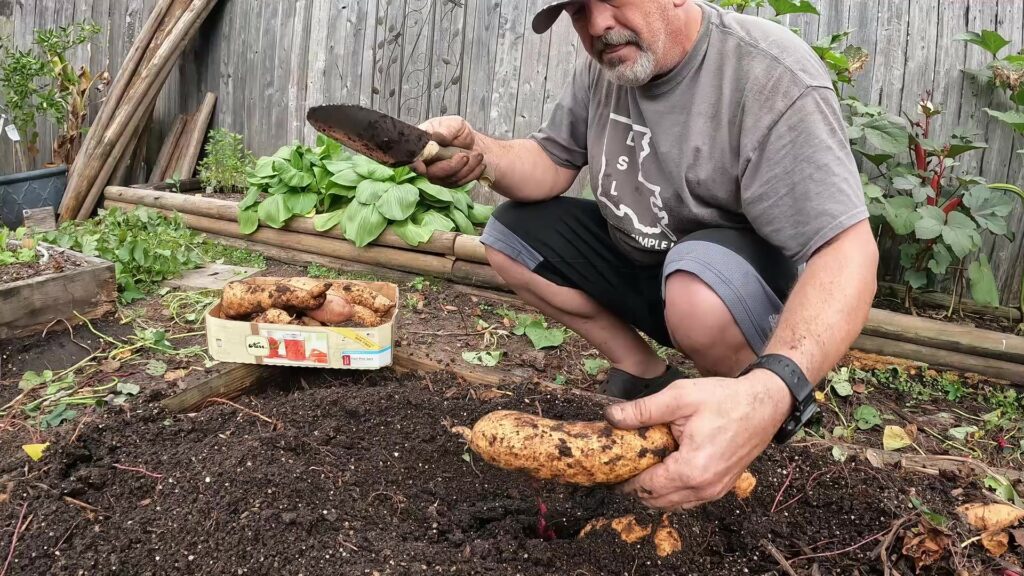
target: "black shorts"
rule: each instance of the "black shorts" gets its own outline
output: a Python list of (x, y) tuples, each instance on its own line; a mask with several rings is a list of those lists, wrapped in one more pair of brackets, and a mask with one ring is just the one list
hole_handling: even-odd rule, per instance
[(549, 201), (529, 204), (505, 202), (496, 209), (481, 238), (482, 243), (507, 255), (542, 277), (558, 285), (581, 290), (609, 311), (662, 345), (672, 347), (664, 316), (664, 284), (670, 274), (681, 271), (693, 273), (712, 288), (727, 306), (755, 353), (762, 353), (775, 327), (784, 303), (798, 275), (798, 268), (776, 248), (750, 230), (717, 228), (698, 231), (682, 239), (653, 264), (640, 264), (629, 258), (618, 248), (596, 203), (585, 199), (561, 197)]

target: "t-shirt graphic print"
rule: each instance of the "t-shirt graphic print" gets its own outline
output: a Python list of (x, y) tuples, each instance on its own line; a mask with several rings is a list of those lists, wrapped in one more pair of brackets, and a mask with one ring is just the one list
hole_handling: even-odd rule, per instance
[[(595, 195), (605, 212), (610, 211), (617, 217), (616, 222), (631, 229), (624, 230), (643, 248), (658, 251), (668, 250), (676, 239), (668, 228), (669, 218), (662, 197), (662, 186), (654, 183), (658, 179), (652, 176), (651, 153), (651, 130), (647, 127), (633, 123), (630, 118), (610, 112), (605, 138), (598, 184)], [(650, 196), (647, 203), (637, 202), (645, 193)], [(648, 163), (645, 170), (645, 159)]]

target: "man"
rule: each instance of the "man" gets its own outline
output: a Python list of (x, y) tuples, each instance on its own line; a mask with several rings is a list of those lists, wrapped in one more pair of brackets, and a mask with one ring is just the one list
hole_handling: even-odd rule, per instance
[[(487, 164), (495, 174), (493, 189), (510, 199), (496, 210), (482, 237), (491, 265), (524, 300), (586, 338), (614, 364), (602, 391), (629, 401), (608, 409), (607, 420), (624, 429), (669, 422), (681, 448), (622, 487), (653, 508), (682, 509), (720, 498), (770, 441), (785, 442), (814, 411), (812, 384), (822, 381), (864, 327), (874, 294), (878, 252), (868, 224), (860, 180), (828, 72), (810, 48), (788, 29), (763, 19), (737, 14), (697, 0), (577, 0), (544, 2), (533, 20), (533, 31), (544, 33), (564, 11), (592, 60), (577, 69), (568, 88), (541, 129), (527, 139), (500, 141), (476, 132), (460, 117), (437, 118), (424, 124), (440, 143), (466, 148), (470, 153), (416, 169), (435, 182), (456, 187), (479, 177)], [(687, 355), (706, 378), (686, 380), (653, 352), (638, 331)], [(595, 201), (562, 197), (584, 166), (589, 166)]]

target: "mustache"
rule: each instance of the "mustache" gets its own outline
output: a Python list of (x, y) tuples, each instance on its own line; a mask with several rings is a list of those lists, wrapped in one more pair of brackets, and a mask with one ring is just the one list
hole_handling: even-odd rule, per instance
[(640, 38), (635, 34), (627, 30), (612, 30), (595, 39), (594, 42), (594, 49), (598, 54), (602, 54), (607, 49), (622, 45), (633, 45), (639, 48), (643, 48)]

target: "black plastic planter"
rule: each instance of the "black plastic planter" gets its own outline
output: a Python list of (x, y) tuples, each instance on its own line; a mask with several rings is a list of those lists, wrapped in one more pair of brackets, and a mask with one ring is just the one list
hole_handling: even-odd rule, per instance
[(9, 228), (16, 228), (23, 224), (23, 211), (30, 209), (49, 207), (56, 213), (65, 192), (67, 180), (67, 166), (63, 165), (57, 167), (19, 173), (0, 177), (0, 222)]

